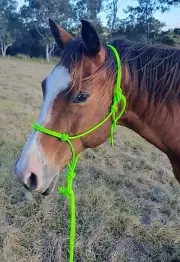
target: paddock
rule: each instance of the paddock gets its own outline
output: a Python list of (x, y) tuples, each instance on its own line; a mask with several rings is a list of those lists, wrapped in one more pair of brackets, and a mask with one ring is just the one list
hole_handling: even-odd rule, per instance
[[(115, 147), (111, 148), (108, 141), (94, 149), (89, 149), (82, 154), (77, 167), (77, 175), (75, 187), (77, 202), (77, 223), (75, 252), (77, 261), (84, 262), (107, 262), (131, 261), (135, 262), (152, 261), (180, 261), (180, 187), (172, 172), (171, 164), (166, 156), (139, 136), (123, 127), (118, 127), (115, 136)], [(44, 77), (48, 75), (54, 65), (35, 61), (12, 59), (0, 59), (0, 261), (5, 262), (63, 262), (67, 261), (68, 241), (68, 201), (57, 193), (57, 187), (65, 183), (65, 171), (60, 176), (56, 188), (50, 196), (44, 197), (38, 194), (32, 194), (27, 192), (12, 175), (13, 164), (24, 144), (33, 122), (37, 119), (42, 101), (41, 82)]]

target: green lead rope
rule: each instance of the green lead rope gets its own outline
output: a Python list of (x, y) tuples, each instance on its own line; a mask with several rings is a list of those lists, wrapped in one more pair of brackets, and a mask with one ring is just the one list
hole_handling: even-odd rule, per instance
[[(76, 205), (75, 204), (75, 194), (73, 190), (73, 181), (76, 175), (75, 170), (77, 163), (80, 154), (76, 156), (75, 153), (74, 147), (71, 141), (72, 140), (80, 138), (92, 132), (101, 126), (112, 116), (112, 122), (111, 126), (110, 135), (111, 145), (114, 146), (114, 140), (113, 136), (115, 128), (116, 128), (117, 122), (124, 112), (126, 107), (126, 97), (122, 94), (122, 90), (120, 86), (121, 82), (121, 65), (119, 55), (116, 49), (111, 45), (107, 45), (113, 52), (116, 59), (117, 64), (117, 68), (116, 75), (117, 76), (115, 89), (112, 101), (112, 104), (110, 108), (110, 113), (100, 122), (96, 125), (90, 129), (80, 134), (74, 136), (70, 136), (65, 133), (58, 133), (54, 131), (45, 128), (37, 124), (33, 124), (33, 129), (37, 130), (48, 135), (58, 138), (62, 141), (64, 141), (68, 143), (70, 147), (72, 154), (71, 162), (67, 164), (68, 169), (67, 176), (67, 186), (59, 188), (59, 193), (62, 194), (69, 199), (70, 207), (70, 228), (69, 251), (69, 262), (73, 262), (74, 257), (75, 235), (75, 227), (76, 223), (75, 210)], [(118, 110), (118, 104), (122, 101), (122, 107), (120, 111), (116, 117), (116, 114)]]

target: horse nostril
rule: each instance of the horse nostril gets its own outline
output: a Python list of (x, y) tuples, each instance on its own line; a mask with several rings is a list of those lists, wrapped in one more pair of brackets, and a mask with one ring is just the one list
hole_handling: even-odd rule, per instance
[(31, 190), (35, 190), (37, 187), (37, 176), (33, 173), (32, 172), (29, 178), (28, 177), (27, 187)]

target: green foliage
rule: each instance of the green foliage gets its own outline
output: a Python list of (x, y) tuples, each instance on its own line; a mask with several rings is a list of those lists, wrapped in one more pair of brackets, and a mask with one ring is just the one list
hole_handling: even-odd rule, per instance
[(38, 0), (27, 0), (25, 5), (22, 6), (20, 10), (21, 15), (24, 25), (28, 28), (34, 29), (35, 28), (40, 37), (39, 42), (40, 45), (44, 47), (45, 55), (48, 62), (49, 58), (54, 49), (55, 45), (55, 42), (50, 31), (48, 22), (48, 18), (52, 18), (54, 19), (60, 24), (66, 27), (69, 22), (71, 18), (70, 10), (71, 10), (69, 1), (65, 0), (60, 0), (62, 1), (56, 0), (51, 1), (49, 0), (44, 1)]
[(158, 42), (168, 45), (180, 47), (180, 28), (175, 28), (174, 30), (170, 30), (166, 31), (160, 33), (157, 38), (157, 42)]
[(113, 32), (115, 37), (123, 35), (129, 39), (146, 43), (161, 43), (173, 46), (177, 45), (179, 41), (177, 37), (180, 33), (180, 31), (178, 28), (174, 29), (174, 33), (166, 32), (161, 31), (165, 25), (165, 24), (158, 20), (154, 18), (155, 11), (160, 11), (164, 12), (170, 8), (170, 2), (163, 0), (164, 1), (156, 0), (138, 0), (136, 7), (128, 6), (125, 12), (128, 16), (126, 19), (120, 20), (116, 19), (115, 26)]
[(180, 36), (180, 28), (175, 28), (174, 31), (174, 33), (178, 36)]
[(74, 22), (79, 23), (79, 20), (83, 18), (95, 21), (98, 17), (99, 13), (102, 11), (103, 7), (103, 1), (105, 0), (76, 0), (72, 2), (71, 1), (72, 10), (71, 10), (74, 15)]
[(0, 0), (0, 45), (2, 54), (5, 55), (7, 47), (16, 39), (18, 39), (18, 38), (20, 34), (20, 28), (21, 30), (19, 16), (16, 12), (17, 5), (17, 1), (15, 0)]
[[(6, 49), (8, 55), (15, 55), (19, 52), (31, 57), (46, 57), (47, 61), (49, 61), (50, 57), (56, 55), (60, 55), (60, 52), (56, 46), (49, 28), (48, 19), (49, 17), (53, 19), (63, 27), (69, 31), (74, 37), (80, 33), (80, 19), (84, 18), (89, 20), (93, 23), (101, 37), (104, 41), (109, 42), (111, 34), (125, 35), (129, 39), (149, 43), (154, 43), (159, 42), (171, 45), (179, 45), (179, 40), (180, 30), (176, 28), (173, 36), (168, 34), (163, 34), (162, 30), (165, 24), (154, 18), (154, 14), (158, 9), (164, 12), (167, 10), (173, 5), (178, 7), (180, 0), (138, 0), (135, 7), (130, 6), (124, 11), (127, 15), (127, 18), (122, 20), (117, 16), (118, 12), (118, 0), (50, 0), (26, 0), (24, 5), (17, 12), (18, 0), (0, 0), (0, 41), (1, 53), (6, 53)], [(102, 23), (101, 16), (102, 12), (105, 14), (107, 21), (107, 27)]]
[(104, 9), (106, 13), (107, 23), (108, 27), (110, 30), (112, 32), (116, 26), (116, 25), (119, 20), (117, 17), (117, 13), (118, 9), (117, 4), (118, 6), (118, 0), (110, 0), (105, 2), (107, 3), (105, 4)]
[(168, 10), (169, 9), (173, 6), (180, 6), (180, 0), (159, 0), (159, 3), (162, 7), (163, 5), (164, 10)]
[(126, 21), (127, 25), (128, 23), (134, 28), (133, 33), (137, 35), (142, 39), (142, 38), (148, 43), (153, 42), (154, 39), (159, 32), (165, 25), (166, 24), (162, 23), (158, 20), (153, 17), (154, 13), (161, 8), (158, 1), (156, 0), (138, 0), (138, 5), (135, 7), (129, 6), (125, 12), (129, 15)]

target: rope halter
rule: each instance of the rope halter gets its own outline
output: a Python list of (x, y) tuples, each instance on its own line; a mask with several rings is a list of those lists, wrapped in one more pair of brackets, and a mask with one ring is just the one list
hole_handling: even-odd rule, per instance
[[(110, 107), (110, 111), (108, 115), (100, 122), (96, 125), (90, 129), (80, 134), (74, 136), (70, 136), (66, 133), (58, 133), (54, 131), (45, 128), (37, 124), (33, 124), (33, 129), (46, 134), (60, 139), (60, 140), (68, 143), (70, 147), (72, 155), (70, 164), (68, 162), (68, 171), (66, 176), (67, 182), (67, 186), (59, 188), (59, 193), (62, 194), (69, 199), (70, 203), (70, 227), (69, 258), (69, 262), (73, 262), (74, 254), (75, 232), (75, 195), (73, 189), (73, 181), (76, 175), (75, 172), (75, 168), (77, 164), (78, 159), (80, 155), (75, 156), (75, 150), (73, 145), (71, 141), (82, 137), (92, 132), (97, 129), (101, 126), (112, 116), (112, 122), (110, 132), (110, 137), (111, 145), (114, 146), (114, 139), (113, 135), (117, 124), (117, 122), (124, 112), (126, 107), (126, 99), (122, 92), (121, 85), (120, 87), (121, 81), (121, 65), (119, 55), (116, 49), (111, 45), (107, 45), (112, 51), (116, 59), (117, 64), (116, 75), (116, 85), (114, 90), (114, 94), (112, 100), (112, 104)], [(121, 101), (122, 107), (118, 114), (118, 106)]]

